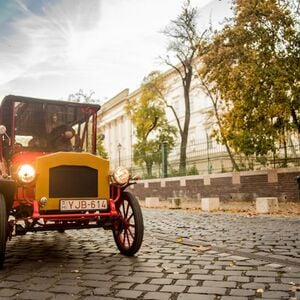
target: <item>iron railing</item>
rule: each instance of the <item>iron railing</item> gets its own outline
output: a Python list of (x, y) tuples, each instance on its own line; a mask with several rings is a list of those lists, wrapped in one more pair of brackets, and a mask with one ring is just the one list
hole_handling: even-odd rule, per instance
[[(121, 165), (126, 167), (130, 170), (132, 174), (137, 175), (142, 178), (156, 178), (205, 174), (229, 172), (235, 171), (229, 155), (228, 154), (225, 147), (213, 141), (194, 143), (188, 146), (187, 150), (186, 169), (184, 173), (179, 171), (179, 156), (180, 150), (179, 146), (174, 148), (169, 154), (167, 158), (167, 175), (163, 168), (162, 162), (153, 164), (151, 170), (151, 174), (148, 173), (145, 163), (141, 166), (136, 165), (131, 157), (120, 157), (117, 161), (111, 160), (110, 161), (111, 166)], [(291, 167), (300, 166), (300, 144), (298, 145), (289, 145), (286, 147), (278, 147), (275, 152), (269, 153), (262, 157), (249, 156), (249, 157), (234, 153), (233, 157), (238, 166), (239, 171), (256, 170), (261, 170), (269, 168)]]

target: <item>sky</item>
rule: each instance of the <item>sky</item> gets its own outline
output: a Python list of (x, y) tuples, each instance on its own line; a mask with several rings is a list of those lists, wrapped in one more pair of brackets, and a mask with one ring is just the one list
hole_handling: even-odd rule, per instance
[[(94, 97), (103, 103), (126, 88), (132, 92), (139, 87), (144, 77), (154, 70), (167, 70), (159, 57), (165, 56), (168, 41), (162, 31), (166, 26), (180, 14), (183, 0), (0, 0), (0, 102), (4, 96), (9, 94), (51, 99), (67, 99), (70, 94), (75, 93), (81, 89), (86, 93), (95, 92)], [(199, 8), (199, 29), (207, 27), (211, 18), (215, 28), (219, 27), (226, 16), (230, 15), (230, 0), (191, 0), (192, 5)]]

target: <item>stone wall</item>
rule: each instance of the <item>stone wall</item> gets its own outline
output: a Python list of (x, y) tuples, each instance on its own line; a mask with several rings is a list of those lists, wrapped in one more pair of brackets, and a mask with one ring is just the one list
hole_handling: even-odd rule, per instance
[(138, 181), (137, 184), (131, 187), (132, 192), (141, 200), (145, 200), (146, 197), (158, 197), (162, 201), (169, 199), (167, 198), (177, 197), (186, 200), (199, 200), (208, 197), (219, 197), (220, 201), (233, 200), (254, 200), (258, 197), (276, 197), (280, 200), (293, 201), (300, 201), (297, 181), (296, 177), (300, 175), (300, 167), (295, 168), (277, 169), (258, 171), (254, 171), (227, 173), (181, 177), (177, 177), (161, 179), (143, 180)]

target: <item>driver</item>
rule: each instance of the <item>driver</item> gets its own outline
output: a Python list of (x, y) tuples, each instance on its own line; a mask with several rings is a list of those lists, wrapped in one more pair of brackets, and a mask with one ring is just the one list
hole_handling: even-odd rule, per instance
[(51, 131), (49, 141), (49, 145), (51, 149), (58, 151), (70, 151), (74, 150), (72, 145), (71, 140), (75, 135), (75, 130), (71, 127), (66, 125), (62, 125), (60, 126), (55, 128)]

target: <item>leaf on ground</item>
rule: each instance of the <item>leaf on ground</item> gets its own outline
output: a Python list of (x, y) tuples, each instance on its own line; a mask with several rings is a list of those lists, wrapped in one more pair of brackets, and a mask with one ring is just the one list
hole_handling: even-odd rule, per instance
[(236, 266), (236, 261), (231, 261), (229, 265), (231, 267)]
[(162, 268), (167, 271), (167, 270), (171, 269), (167, 266), (165, 265), (162, 265)]
[(199, 252), (203, 252), (211, 250), (211, 246), (206, 246), (200, 245), (197, 247), (196, 247), (192, 249)]
[(71, 273), (79, 273), (80, 271), (76, 269), (77, 270), (72, 270)]

